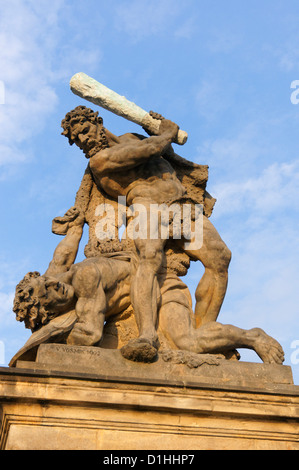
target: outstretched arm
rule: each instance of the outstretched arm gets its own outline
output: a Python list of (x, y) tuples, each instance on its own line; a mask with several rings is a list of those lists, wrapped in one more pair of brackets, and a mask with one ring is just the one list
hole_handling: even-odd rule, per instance
[(101, 176), (112, 171), (118, 171), (135, 167), (151, 157), (160, 156), (167, 150), (176, 137), (179, 129), (177, 125), (167, 120), (162, 120), (160, 127), (160, 136), (154, 136), (141, 140), (129, 140), (116, 144), (109, 148), (102, 150), (93, 156), (90, 160), (90, 167), (93, 173)]
[[(55, 233), (66, 234), (64, 238), (58, 245), (54, 252), (53, 258), (50, 263), (45, 275), (51, 275), (60, 274), (68, 271), (75, 261), (78, 251), (80, 241), (82, 237), (84, 224), (85, 220), (83, 215), (75, 208), (73, 207), (66, 213), (64, 217), (54, 219), (53, 224), (55, 228)], [(62, 227), (58, 230), (57, 226)]]

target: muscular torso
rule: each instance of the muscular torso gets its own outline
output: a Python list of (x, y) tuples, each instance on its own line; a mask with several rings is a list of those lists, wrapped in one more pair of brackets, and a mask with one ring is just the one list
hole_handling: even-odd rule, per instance
[(64, 275), (64, 281), (72, 285), (77, 298), (91, 298), (96, 297), (98, 290), (103, 289), (106, 300), (106, 316), (113, 315), (120, 312), (125, 308), (130, 305), (130, 289), (131, 283), (130, 279), (132, 266), (130, 261), (124, 261), (103, 256), (103, 257), (88, 258), (83, 261), (72, 266), (68, 273)]
[(174, 171), (168, 162), (161, 157), (158, 158), (154, 158), (146, 162), (139, 165), (135, 168), (120, 172), (113, 172), (100, 178), (98, 182), (105, 192), (114, 198), (121, 196), (126, 196), (128, 205), (133, 204), (136, 199), (142, 198), (149, 199), (158, 204), (181, 197), (185, 191), (182, 185), (176, 176)]
[[(185, 193), (185, 189), (176, 176), (175, 172), (171, 165), (161, 156), (153, 156), (127, 169), (125, 163), (123, 168), (119, 170), (114, 169), (104, 174), (97, 173), (96, 168), (93, 169), (93, 174), (97, 184), (109, 195), (115, 199), (119, 196), (126, 196), (128, 205), (132, 204), (137, 199), (144, 198), (160, 204), (169, 201), (180, 198)], [(120, 137), (120, 143), (124, 144), (140, 139), (134, 135), (129, 134)], [(117, 145), (113, 148), (117, 151)]]

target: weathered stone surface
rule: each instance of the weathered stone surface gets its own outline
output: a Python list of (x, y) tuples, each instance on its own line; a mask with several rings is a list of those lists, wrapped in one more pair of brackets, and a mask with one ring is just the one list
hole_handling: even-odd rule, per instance
[(185, 386), (164, 381), (146, 383), (145, 379), (131, 382), (120, 379), (109, 380), (82, 373), (52, 372), (48, 369), (37, 372), (14, 368), (1, 368), (0, 376), (0, 449), (5, 450), (187, 450), (299, 450), (299, 387), (291, 385), (264, 386), (259, 389), (222, 385)]
[[(291, 368), (282, 366), (284, 353), (279, 343), (258, 328), (246, 330), (216, 322), (226, 291), (231, 253), (209, 220), (215, 200), (207, 193), (208, 167), (190, 162), (175, 153), (172, 144), (178, 141), (179, 127), (174, 123), (153, 112), (144, 119), (144, 111), (81, 73), (72, 79), (73, 89), (84, 97), (142, 125), (149, 137), (134, 133), (117, 136), (104, 127), (103, 119), (92, 110), (80, 105), (66, 115), (62, 122), (63, 133), (71, 145), (75, 143), (89, 160), (74, 206), (61, 217), (53, 219), (52, 232), (65, 237), (57, 246), (45, 274), (30, 271), (17, 286), (14, 307), (17, 318), (33, 331), (31, 337), (10, 362), (12, 377), (22, 376), (45, 377), (52, 379), (78, 380), (78, 390), (85, 389), (85, 380), (99, 381), (105, 384), (127, 384), (128, 389), (122, 388), (124, 409), (146, 405), (138, 387), (145, 387), (149, 399), (147, 412), (156, 414), (152, 424), (155, 434), (164, 434), (161, 424), (164, 406), (173, 408), (180, 422), (189, 410), (184, 394), (170, 406), (165, 400), (161, 406), (156, 398), (158, 385), (167, 389), (197, 390), (204, 386), (272, 393), (293, 389)], [(38, 386), (24, 388), (20, 380), (13, 390), (25, 402), (30, 401), (35, 393), (58, 415), (65, 412), (66, 421), (61, 424), (69, 429), (77, 418), (69, 392), (56, 396), (49, 402), (48, 388), (39, 390)], [(191, 261), (201, 261), (205, 271), (195, 291), (195, 307), (193, 311), (191, 292), (179, 277), (187, 273)], [(244, 363), (223, 359), (236, 353), (239, 348), (248, 348), (255, 351), (265, 364)], [(31, 434), (28, 445), (35, 447), (43, 445), (39, 438), (44, 415), (39, 415), (39, 402), (26, 411), (27, 416), (38, 416), (39, 425), (30, 428)], [(4, 447), (18, 446), (17, 433), (31, 426), (30, 419), (23, 419), (23, 428), (14, 425)], [(89, 240), (85, 250), (85, 260), (75, 263), (85, 224), (89, 225)], [(60, 424), (52, 426), (46, 421), (48, 439), (67, 442)], [(141, 236), (129, 237), (128, 223), (137, 220), (137, 227), (145, 229)], [(109, 213), (104, 223), (112, 230), (108, 241), (103, 235), (101, 213)], [(111, 424), (114, 408), (119, 406), (119, 398), (110, 402), (111, 413), (104, 419)], [(163, 207), (152, 228), (152, 206)], [(186, 204), (189, 210), (189, 233), (184, 232)], [(134, 429), (138, 434), (143, 417), (137, 413)], [(134, 212), (144, 208), (145, 219), (138, 220)], [(125, 224), (125, 235), (120, 241), (118, 230)], [(135, 386), (138, 391), (138, 402), (130, 395)], [(195, 246), (191, 242), (191, 234), (201, 242)], [(3, 416), (7, 416), (7, 403), (4, 397)], [(86, 446), (91, 446), (91, 437), (86, 435)], [(110, 424), (120, 437), (122, 430)], [(174, 213), (174, 204), (178, 209), (178, 220)], [(164, 227), (168, 229), (168, 236), (162, 235)], [(85, 403), (83, 395), (76, 404)], [(168, 430), (172, 428), (172, 421), (167, 421)], [(135, 435), (135, 447), (141, 439)], [(37, 443), (32, 438), (36, 429)], [(190, 435), (187, 429), (191, 422), (182, 435)], [(170, 439), (171, 446), (178, 445)], [(3, 397), (10, 395), (4, 390)]]
[(182, 351), (172, 351), (172, 354), (160, 353), (156, 362), (149, 364), (137, 363), (124, 359), (119, 350), (110, 350), (101, 348), (55, 344), (42, 344), (39, 348), (35, 363), (21, 361), (17, 362), (17, 367), (39, 370), (49, 370), (66, 371), (74, 373), (89, 373), (111, 379), (151, 381), (161, 381), (179, 385), (189, 383), (194, 385), (206, 383), (215, 385), (222, 384), (261, 388), (268, 385), (292, 385), (293, 381), (291, 367), (272, 364), (264, 364), (229, 361), (220, 356), (207, 354), (199, 355), (185, 352), (185, 357), (182, 357)]
[[(197, 354), (226, 353), (241, 348), (253, 349), (264, 363), (282, 365), (285, 355), (280, 344), (260, 329), (245, 330), (231, 325), (224, 325), (217, 322), (226, 291), (231, 253), (209, 220), (214, 200), (206, 191), (208, 175), (206, 166), (195, 164), (175, 154), (172, 145), (177, 138), (179, 126), (156, 113), (151, 113), (151, 117), (160, 123), (158, 135), (152, 136), (150, 128), (144, 127), (150, 137), (132, 133), (116, 136), (107, 129), (98, 113), (82, 105), (67, 113), (62, 122), (63, 133), (71, 145), (75, 143), (90, 161), (76, 197), (75, 204), (63, 217), (56, 217), (53, 221), (52, 231), (64, 237), (55, 250), (48, 268), (42, 276), (37, 272), (29, 272), (17, 286), (13, 309), (18, 321), (23, 321), (33, 334), (11, 361), (12, 368), (18, 360), (32, 359), (39, 344), (52, 342), (87, 347), (102, 345), (119, 348), (125, 358), (143, 363), (154, 362), (161, 346)], [(195, 290), (195, 305), (193, 311), (191, 292), (179, 277), (187, 273), (191, 260), (201, 262), (206, 269)], [(86, 222), (89, 226), (89, 241), (85, 250), (86, 260), (75, 262)], [(133, 317), (120, 329), (119, 323), (128, 318), (129, 309)], [(125, 235), (120, 240), (118, 231), (125, 224)], [(109, 235), (103, 227), (109, 226)]]

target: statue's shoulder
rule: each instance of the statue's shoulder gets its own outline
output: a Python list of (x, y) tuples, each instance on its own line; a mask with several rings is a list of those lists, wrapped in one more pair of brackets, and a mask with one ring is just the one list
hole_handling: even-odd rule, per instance
[(136, 133), (126, 133), (119, 136), (119, 140), (122, 142), (126, 142), (139, 141), (146, 139), (147, 137), (143, 135)]

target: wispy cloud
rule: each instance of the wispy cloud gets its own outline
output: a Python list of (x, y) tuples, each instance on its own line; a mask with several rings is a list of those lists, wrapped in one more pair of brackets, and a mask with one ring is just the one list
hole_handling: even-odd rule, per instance
[(215, 30), (211, 32), (211, 39), (208, 39), (207, 44), (208, 49), (213, 53), (226, 54), (230, 53), (234, 50), (239, 46), (242, 38), (235, 33), (228, 31), (227, 32), (224, 28), (220, 30)]
[(299, 162), (297, 150), (288, 141), (283, 134), (290, 121), (290, 116), (283, 114), (275, 119), (269, 119), (265, 114), (249, 121), (240, 123), (240, 129), (232, 136), (233, 131), (224, 132), (222, 137), (205, 141), (198, 149), (199, 155), (198, 162), (209, 162), (213, 176), (213, 187), (209, 189), (217, 201), (211, 222), (215, 224), (224, 240), (232, 251), (233, 255), (229, 275), (229, 285), (227, 295), (219, 319), (222, 323), (231, 323), (243, 328), (260, 327), (283, 343), (289, 361), (290, 352), (290, 344), (299, 334), (289, 325), (297, 325), (299, 297), (298, 288), (298, 265), (299, 247), (298, 224)]
[(198, 114), (202, 117), (209, 122), (213, 121), (220, 118), (224, 111), (228, 109), (231, 104), (229, 100), (229, 93), (227, 89), (224, 95), (223, 84), (218, 77), (212, 77), (203, 79), (199, 85), (197, 91), (195, 95), (195, 100)]
[(23, 259), (19, 259), (18, 262), (7, 260), (6, 255), (0, 252), (0, 340), (2, 339), (5, 329), (11, 327), (15, 327), (16, 323), (15, 316), (12, 310), (14, 296), (15, 294), (15, 287), (28, 270), (29, 260), (24, 257)]
[(280, 20), (280, 30), (277, 35), (277, 40), (279, 37), (279, 41), (275, 42), (272, 37), (272, 42), (268, 42), (263, 45), (264, 50), (272, 56), (281, 70), (288, 73), (298, 69), (299, 49), (299, 44), (298, 23), (299, 19), (298, 10), (290, 7), (289, 11), (285, 11)]
[[(179, 3), (177, 0), (161, 0), (157, 1), (147, 0), (129, 0), (131, 1), (126, 1), (116, 7), (115, 11), (116, 15), (116, 25), (119, 30), (128, 34), (135, 42), (149, 37), (153, 35), (159, 35), (169, 31), (169, 24), (176, 18), (177, 18), (183, 7)], [(189, 32), (190, 25), (185, 24), (185, 25)], [(185, 29), (185, 32), (181, 31), (181, 34), (186, 34), (187, 29)], [(167, 23), (167, 28), (164, 27)]]
[[(278, 216), (272, 223), (266, 219), (258, 227), (248, 224), (243, 231), (237, 223), (231, 224), (238, 235), (238, 241), (233, 235), (230, 237), (233, 248), (233, 256), (229, 274), (229, 286), (227, 296), (219, 320), (226, 323), (231, 323), (244, 328), (260, 327), (283, 344), (287, 354), (290, 354), (289, 348), (292, 340), (299, 338), (296, 328), (298, 313), (299, 295), (298, 288), (298, 239), (297, 232), (285, 218), (280, 220)], [(242, 219), (238, 222), (241, 226)]]
[(275, 163), (265, 168), (258, 177), (220, 183), (215, 188), (218, 198), (217, 207), (212, 222), (221, 227), (221, 235), (233, 252), (228, 293), (219, 320), (225, 323), (232, 323), (244, 328), (260, 327), (283, 343), (287, 354), (290, 354), (289, 348), (292, 340), (297, 338), (297, 333), (289, 326), (296, 324), (298, 315), (299, 294), (298, 289), (298, 264), (299, 248), (298, 223), (299, 159), (289, 162)]
[(5, 85), (5, 104), (1, 107), (0, 122), (1, 143), (0, 150), (0, 164), (21, 160), (25, 157), (18, 149), (19, 144), (38, 130), (47, 114), (52, 111), (57, 103), (57, 97), (49, 79), (49, 74), (51, 67), (49, 62), (51, 50), (54, 44), (50, 40), (57, 27), (55, 20), (58, 10), (63, 7), (64, 0), (51, 2), (45, 9), (45, 1), (38, 8), (39, 14), (43, 5), (43, 15), (37, 16), (35, 9), (31, 7), (32, 2), (26, 3), (16, 0), (1, 5), (0, 36), (0, 49), (1, 79)]
[(58, 102), (56, 87), (60, 80), (65, 78), (72, 69), (71, 64), (72, 60), (76, 64), (88, 64), (97, 63), (99, 56), (97, 50), (87, 51), (85, 45), (81, 50), (77, 47), (75, 38), (68, 41), (69, 47), (61, 47), (64, 30), (60, 24), (60, 19), (67, 7), (67, 0), (35, 1), (10, 0), (1, 4), (0, 29), (0, 80), (5, 84), (5, 96), (4, 104), (0, 106), (0, 165), (24, 161), (30, 157), (30, 149), (21, 147), (24, 142), (42, 129), (51, 113), (56, 109)]
[(235, 131), (235, 135), (231, 136), (229, 132), (218, 138), (208, 139), (204, 141), (197, 149), (198, 153), (197, 160), (199, 163), (208, 162), (214, 171), (220, 171), (222, 181), (224, 173), (226, 181), (230, 181), (231, 177), (237, 180), (248, 175), (253, 167), (256, 161), (269, 152), (269, 148), (266, 143), (262, 134), (261, 136), (261, 128), (260, 123), (252, 121), (245, 123), (241, 129)]
[(175, 35), (177, 38), (184, 39), (191, 39), (198, 30), (198, 18), (197, 18), (193, 16), (188, 18), (188, 17), (181, 22), (180, 23), (175, 31)]
[(13, 302), (14, 296), (14, 291), (13, 291), (9, 293), (4, 293), (0, 292), (0, 317), (1, 331), (5, 327), (10, 325), (14, 326), (15, 317), (12, 311)]
[(299, 160), (294, 160), (293, 162), (275, 163), (264, 169), (258, 177), (243, 179), (217, 184), (215, 188), (221, 207), (219, 211), (222, 215), (237, 212), (255, 214), (262, 216), (268, 216), (279, 215), (281, 217), (285, 212), (290, 211), (299, 210), (298, 194), (299, 190)]

